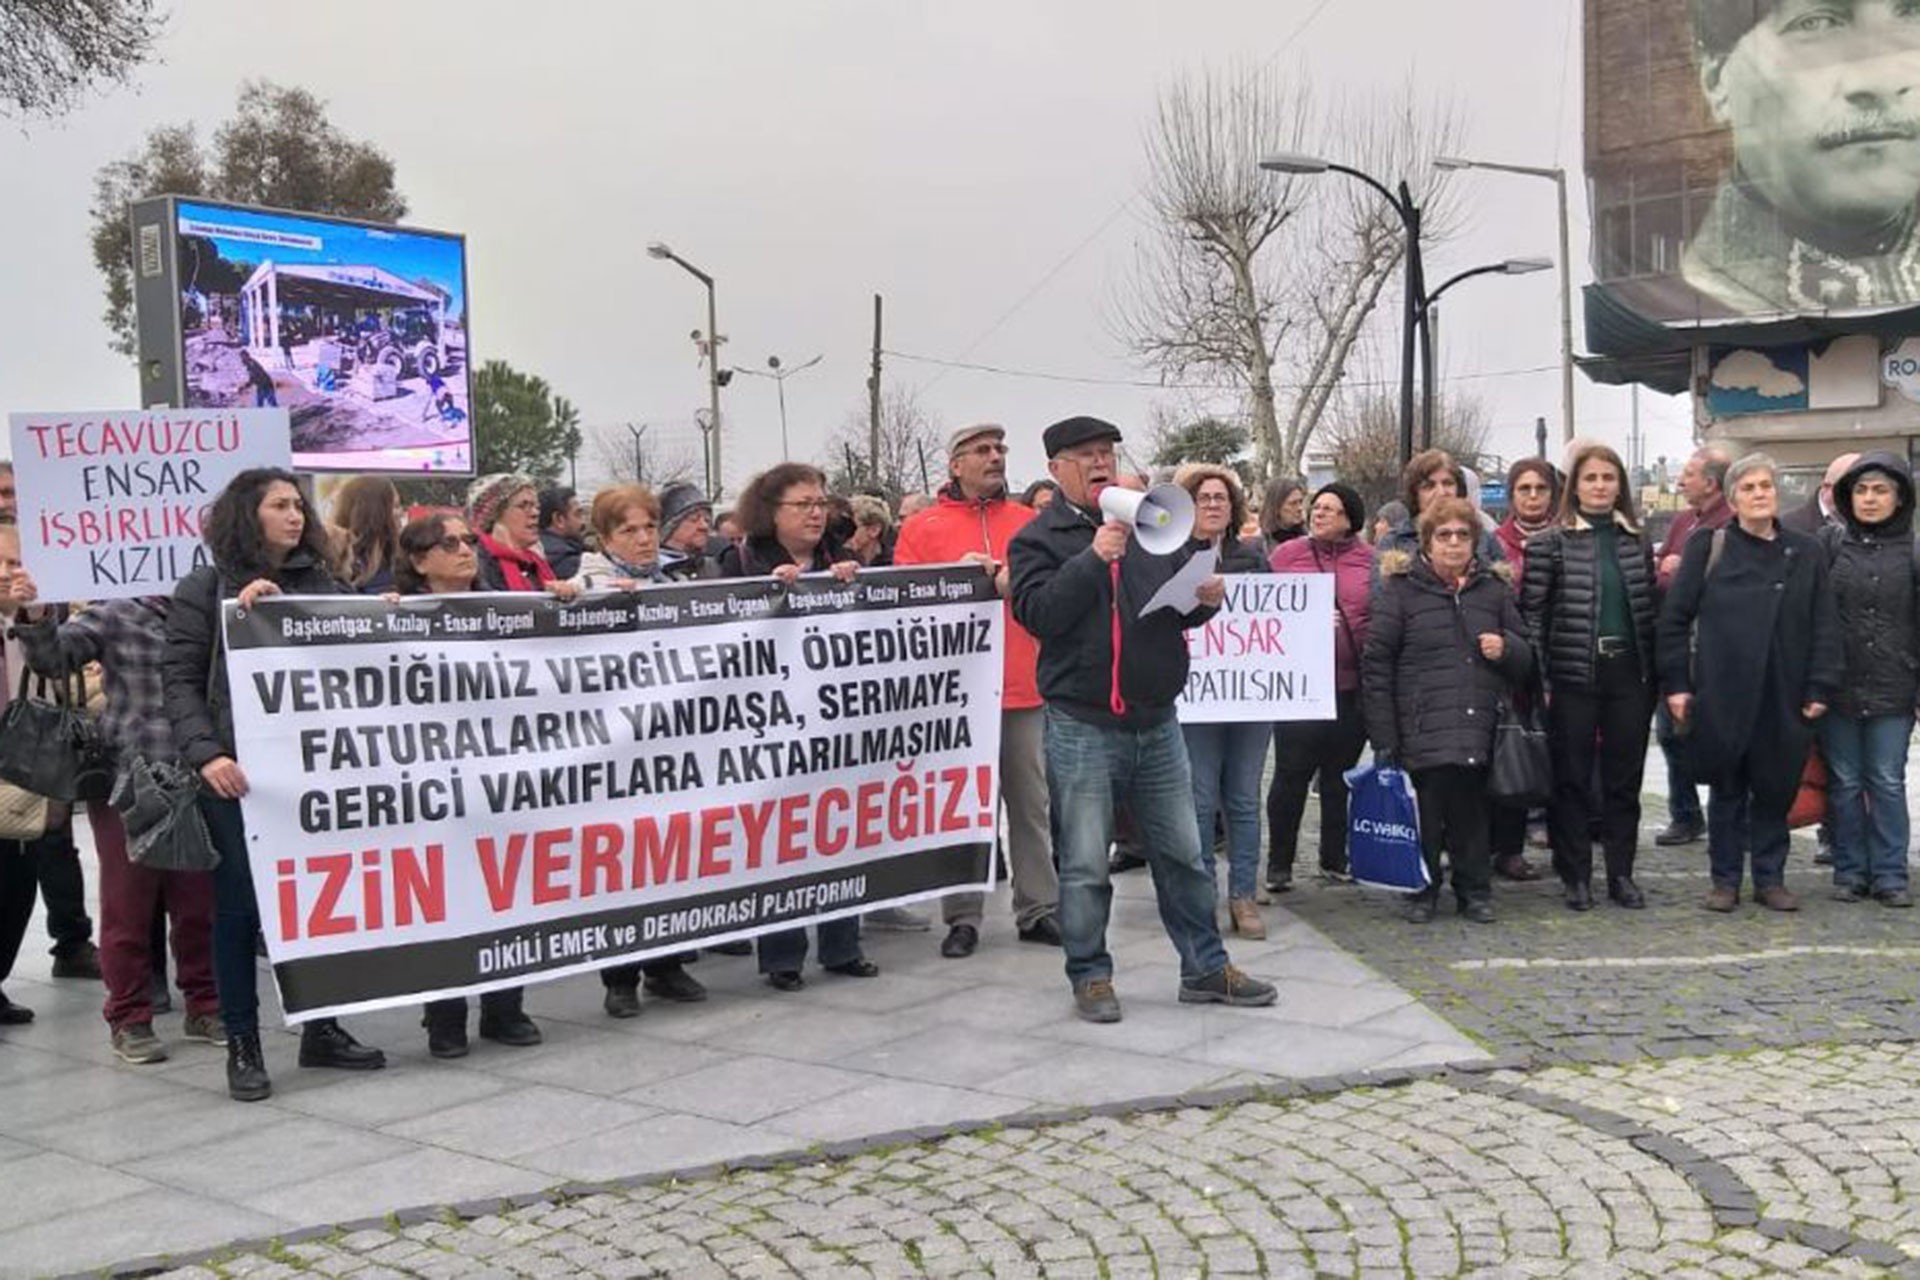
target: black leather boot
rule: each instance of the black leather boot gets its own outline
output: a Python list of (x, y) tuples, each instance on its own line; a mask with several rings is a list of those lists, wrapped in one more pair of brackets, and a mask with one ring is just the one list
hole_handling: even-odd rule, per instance
[(464, 997), (427, 1002), (421, 1023), (427, 1031), (429, 1052), (434, 1058), (449, 1059), (467, 1056), (470, 1047), (466, 1027), (467, 1005)]
[(527, 1047), (540, 1044), (544, 1038), (536, 1024), (522, 1011), (523, 989), (516, 988), (482, 994), (478, 1032), (480, 1037), (512, 1047)]
[(298, 1060), (301, 1067), (329, 1067), (348, 1070), (375, 1070), (386, 1066), (382, 1050), (362, 1045), (341, 1027), (336, 1019), (326, 1018), (307, 1023), (303, 1028)]
[(272, 1094), (271, 1082), (265, 1066), (259, 1034), (256, 1030), (228, 1035), (227, 1077), (230, 1097), (245, 1102), (264, 1100)]

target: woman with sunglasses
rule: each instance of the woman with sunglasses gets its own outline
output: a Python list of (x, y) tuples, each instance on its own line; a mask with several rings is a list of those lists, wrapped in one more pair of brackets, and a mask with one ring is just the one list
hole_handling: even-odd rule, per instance
[[(805, 463), (786, 462), (754, 477), (740, 496), (735, 510), (743, 528), (743, 540), (726, 548), (721, 557), (722, 576), (732, 578), (770, 576), (790, 584), (802, 573), (830, 572), (843, 581), (851, 581), (861, 567), (827, 533), (830, 506), (824, 473)], [(761, 935), (758, 941), (758, 967), (777, 991), (794, 992), (805, 986), (802, 970), (809, 946), (804, 927)], [(880, 969), (862, 953), (858, 917), (846, 916), (817, 925), (821, 965), (827, 971), (862, 979), (877, 976)]]
[(1448, 850), (1459, 913), (1475, 923), (1493, 922), (1486, 785), (1491, 763), (1496, 715), (1502, 699), (1531, 670), (1532, 656), (1503, 562), (1490, 567), (1477, 552), (1484, 534), (1476, 510), (1463, 498), (1447, 497), (1428, 503), (1418, 521), (1419, 553), (1390, 549), (1377, 559), (1382, 582), (1372, 603), (1363, 661), (1364, 714), (1377, 765), (1403, 767), (1411, 776), (1418, 798), (1421, 840), (1430, 876), (1430, 887), (1410, 900), (1406, 917), (1415, 924), (1432, 921), (1439, 892), (1441, 849)]
[[(480, 539), (459, 515), (436, 514), (410, 522), (399, 534), (394, 586), (404, 596), (438, 596), (462, 594), (481, 589), (478, 583)], [(539, 1045), (544, 1038), (537, 1025), (523, 1012), (524, 989), (518, 987), (487, 992), (480, 996), (479, 1036), (514, 1048)], [(423, 1013), (430, 1054), (437, 1058), (460, 1058), (469, 1052), (466, 999), (455, 997), (426, 1002)]]

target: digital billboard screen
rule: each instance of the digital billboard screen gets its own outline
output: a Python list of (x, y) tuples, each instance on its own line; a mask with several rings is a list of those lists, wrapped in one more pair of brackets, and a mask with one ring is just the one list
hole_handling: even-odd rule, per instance
[(308, 471), (469, 473), (473, 470), (467, 280), (462, 236), (180, 199), (173, 203), (181, 369), (187, 407), (285, 407), (290, 415), (294, 467)]
[[(1794, 319), (1868, 317), (1920, 305), (1920, 234), (1914, 213), (1920, 194), (1920, 7), (1909, 0), (1590, 0), (1586, 6), (1587, 80), (1586, 158), (1594, 211), (1592, 262), (1597, 285), (1628, 313), (1670, 328), (1762, 324)], [(1606, 334), (1589, 334), (1595, 350), (1607, 350)]]

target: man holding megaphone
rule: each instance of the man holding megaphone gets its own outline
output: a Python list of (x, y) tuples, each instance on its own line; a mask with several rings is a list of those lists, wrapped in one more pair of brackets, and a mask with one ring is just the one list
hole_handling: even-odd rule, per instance
[(1038, 684), (1045, 702), (1046, 756), (1060, 880), (1058, 917), (1077, 1014), (1090, 1022), (1115, 1022), (1121, 1018), (1105, 936), (1112, 896), (1108, 870), (1115, 790), (1123, 788), (1132, 801), (1164, 924), (1181, 961), (1180, 1001), (1265, 1006), (1276, 1000), (1275, 988), (1230, 966), (1215, 914), (1215, 881), (1193, 820), (1190, 768), (1174, 705), (1187, 679), (1188, 659), (1183, 632), (1212, 616), (1224, 597), (1224, 582), (1215, 574), (1198, 584), (1191, 609), (1145, 608), (1191, 559), (1192, 504), (1176, 485), (1139, 493), (1118, 489), (1117, 427), (1094, 417), (1073, 417), (1047, 427), (1042, 440), (1060, 496), (1016, 535), (1009, 548), (1013, 614), (1039, 641)]

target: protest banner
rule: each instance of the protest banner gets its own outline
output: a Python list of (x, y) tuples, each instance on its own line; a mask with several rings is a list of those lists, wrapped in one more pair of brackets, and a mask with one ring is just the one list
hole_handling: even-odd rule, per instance
[(987, 576), (971, 567), (864, 572), (854, 584), (809, 575), (789, 587), (764, 579), (654, 587), (563, 602), (531, 593), (412, 597), (396, 603), (345, 597), (267, 598), (248, 614), (227, 606), (228, 673), (239, 758), (251, 785), (243, 804), (252, 870), (270, 957), (290, 1021), (512, 986), (958, 891), (990, 888), (998, 792), (1002, 607)]
[(1222, 608), (1204, 624), (1184, 632), (1191, 664), (1185, 690), (1177, 704), (1178, 718), (1185, 723), (1309, 720), (1330, 720), (1336, 717), (1334, 654), (1334, 579), (1332, 574), (1226, 574)]
[(251, 467), (290, 466), (290, 423), (285, 408), (225, 410), (154, 410), (10, 414), (10, 441), (16, 476), (23, 561), (45, 600), (100, 600), (170, 593), (176, 582), (208, 558), (201, 532), (206, 511), (234, 475)]

